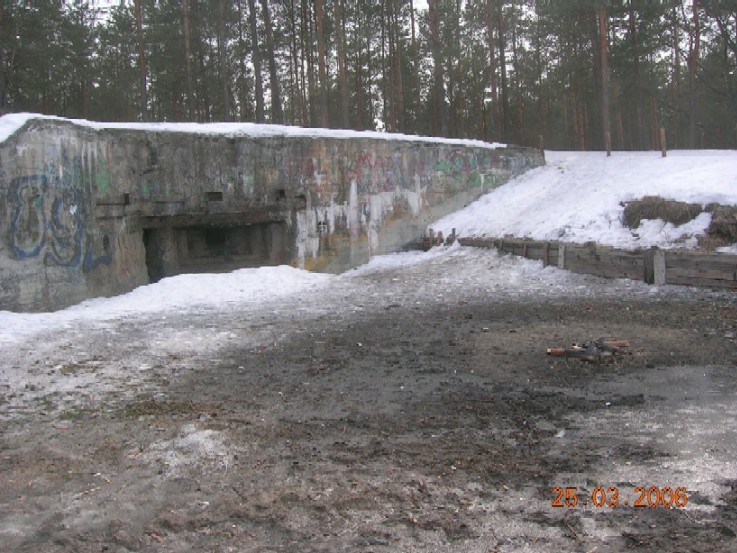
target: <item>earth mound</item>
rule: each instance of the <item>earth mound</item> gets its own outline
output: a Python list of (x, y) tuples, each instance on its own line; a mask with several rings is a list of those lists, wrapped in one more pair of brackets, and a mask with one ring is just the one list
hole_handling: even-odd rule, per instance
[(704, 235), (699, 238), (699, 244), (702, 248), (710, 250), (737, 243), (737, 206), (714, 204), (705, 205), (665, 199), (659, 196), (646, 196), (640, 199), (628, 202), (624, 205), (623, 224), (632, 230), (638, 228), (643, 220), (651, 220), (660, 219), (678, 226), (688, 223), (704, 212), (711, 213), (712, 217), (711, 222)]

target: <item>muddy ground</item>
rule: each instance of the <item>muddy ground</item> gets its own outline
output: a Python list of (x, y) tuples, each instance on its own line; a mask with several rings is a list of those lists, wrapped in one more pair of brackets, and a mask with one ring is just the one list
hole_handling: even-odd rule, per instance
[[(328, 289), (275, 304), (80, 323), (4, 347), (2, 364), (0, 464), (0, 539), (3, 551), (43, 552), (205, 552), (458, 552), (567, 551), (589, 553), (632, 551), (728, 552), (737, 551), (737, 301), (734, 295), (666, 287), (655, 290), (642, 285), (533, 269), (529, 262), (476, 253), (401, 269), (393, 268), (336, 280)], [(603, 337), (630, 340), (630, 354), (609, 365), (546, 357), (547, 347)], [(685, 506), (636, 506), (640, 488), (686, 488), (677, 497)], [(553, 507), (556, 487), (576, 487), (577, 506)], [(491, 283), (477, 267), (509, 275)], [(616, 490), (618, 506), (594, 506), (603, 496), (611, 503)]]

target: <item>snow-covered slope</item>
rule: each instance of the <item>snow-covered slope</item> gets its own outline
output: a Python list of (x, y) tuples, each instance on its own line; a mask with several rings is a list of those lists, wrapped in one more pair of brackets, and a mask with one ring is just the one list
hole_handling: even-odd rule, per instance
[(696, 236), (703, 233), (711, 221), (711, 215), (705, 212), (691, 222), (678, 227), (658, 221), (644, 221), (640, 228), (633, 231), (622, 225), (623, 203), (646, 196), (656, 196), (691, 203), (737, 205), (737, 151), (671, 151), (665, 159), (657, 152), (614, 152), (609, 159), (602, 152), (546, 152), (547, 166), (529, 172), (487, 194), (463, 210), (447, 216), (430, 226), (446, 235), (455, 227), (461, 237), (477, 236), (500, 237), (507, 235), (544, 240), (559, 240), (581, 243), (591, 241), (623, 248), (678, 245), (696, 246)]

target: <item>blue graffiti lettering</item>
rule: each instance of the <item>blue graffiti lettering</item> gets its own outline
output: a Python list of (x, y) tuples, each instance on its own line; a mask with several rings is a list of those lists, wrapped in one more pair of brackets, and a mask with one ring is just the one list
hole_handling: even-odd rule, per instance
[(11, 197), (15, 208), (11, 222), (12, 242), (13, 251), (19, 259), (23, 259), (38, 256), (44, 246), (45, 236), (45, 217), (44, 200), (47, 190), (47, 178), (43, 175), (16, 178), (11, 189)]
[(97, 256), (93, 253), (93, 239), (90, 234), (86, 233), (83, 212), (84, 205), (81, 189), (71, 186), (66, 179), (55, 179), (54, 186), (50, 186), (46, 175), (33, 175), (14, 179), (11, 185), (10, 196), (13, 206), (13, 215), (11, 221), (11, 240), (13, 252), (17, 258), (22, 260), (37, 257), (44, 253), (43, 258), (44, 264), (68, 268), (81, 268), (86, 273), (103, 264), (112, 263), (112, 254), (106, 250), (105, 254)]

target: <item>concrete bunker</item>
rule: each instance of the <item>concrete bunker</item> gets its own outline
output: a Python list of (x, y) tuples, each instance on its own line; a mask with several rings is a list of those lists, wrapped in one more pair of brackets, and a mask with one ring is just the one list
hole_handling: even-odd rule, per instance
[(545, 162), (539, 150), (467, 141), (371, 133), (242, 124), (222, 125), (114, 125), (23, 115), (2, 117), (17, 119), (17, 129), (0, 144), (0, 309), (26, 311), (58, 309), (95, 296), (120, 294), (162, 278), (186, 272), (227, 271), (247, 267), (284, 264), (311, 270), (340, 272), (367, 262), (371, 256), (398, 251), (419, 240), (428, 225), (514, 177)]

